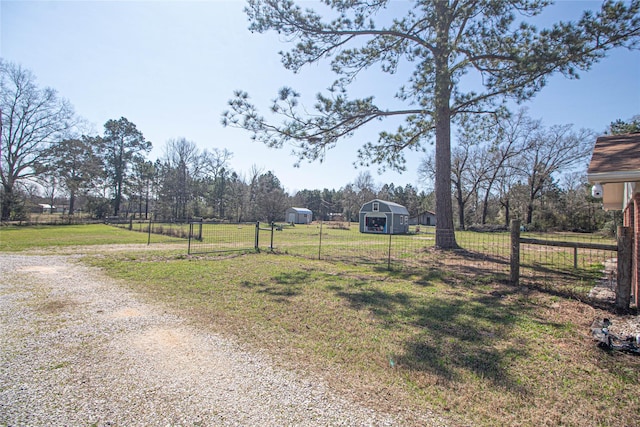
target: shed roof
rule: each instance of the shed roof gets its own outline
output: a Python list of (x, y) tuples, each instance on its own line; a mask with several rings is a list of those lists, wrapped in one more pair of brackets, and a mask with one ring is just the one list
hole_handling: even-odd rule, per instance
[(313, 212), (309, 209), (305, 208), (294, 207), (289, 208), (292, 209), (296, 211), (298, 213), (306, 213), (308, 214)]
[(375, 199), (365, 203), (365, 205), (368, 204), (375, 202), (383, 203), (384, 204), (388, 206), (390, 211), (393, 213), (401, 214), (406, 215), (408, 214), (408, 211), (406, 207), (397, 203), (383, 200), (379, 199)]
[(621, 182), (629, 182), (640, 181), (640, 133), (635, 133), (631, 134), (609, 135), (597, 138), (590, 163), (587, 171), (587, 175), (590, 182), (594, 183)]

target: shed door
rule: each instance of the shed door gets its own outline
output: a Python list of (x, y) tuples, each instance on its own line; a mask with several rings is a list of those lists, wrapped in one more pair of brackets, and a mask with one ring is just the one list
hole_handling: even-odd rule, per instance
[(287, 222), (290, 223), (295, 223), (296, 218), (296, 214), (294, 212), (290, 212), (288, 215), (288, 219)]
[(365, 215), (365, 223), (364, 232), (375, 233), (386, 233), (387, 227), (387, 220), (386, 216), (375, 216)]

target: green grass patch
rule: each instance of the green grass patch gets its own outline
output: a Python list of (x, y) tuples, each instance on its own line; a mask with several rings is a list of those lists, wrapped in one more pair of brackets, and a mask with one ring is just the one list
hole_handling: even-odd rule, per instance
[(596, 311), (576, 301), (525, 288), (513, 288), (503, 282), (473, 281), (454, 272), (422, 271), (388, 273), (361, 266), (333, 264), (287, 256), (261, 253), (228, 257), (180, 259), (168, 256), (158, 263), (150, 253), (132, 260), (120, 253), (92, 259), (93, 264), (126, 281), (132, 288), (185, 314), (197, 323), (231, 335), (250, 346), (263, 349), (288, 366), (321, 374), (337, 387), (387, 410), (432, 408), (461, 424), (492, 425), (586, 425), (634, 424), (638, 414), (637, 397), (640, 390), (638, 357), (601, 352), (588, 337), (588, 327)]
[[(128, 244), (146, 244), (149, 236), (145, 233), (134, 232), (123, 229), (101, 224), (87, 225), (45, 226), (18, 226), (0, 227), (0, 251), (22, 251), (37, 248), (60, 248), (73, 246)], [(186, 252), (186, 242), (181, 239), (172, 239), (166, 238), (165, 241), (183, 242)]]

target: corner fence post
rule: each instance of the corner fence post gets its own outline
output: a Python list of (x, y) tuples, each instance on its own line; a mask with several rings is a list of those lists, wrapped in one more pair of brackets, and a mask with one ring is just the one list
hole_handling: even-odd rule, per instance
[(520, 262), (520, 228), (521, 224), (520, 220), (512, 220), (510, 229), (511, 235), (511, 242), (510, 265), (510, 283), (513, 285), (518, 286), (520, 273), (519, 274)]
[(617, 230), (618, 257), (617, 262), (617, 282), (616, 287), (615, 310), (619, 313), (625, 313), (629, 310), (631, 295), (632, 269), (632, 228), (619, 226)]

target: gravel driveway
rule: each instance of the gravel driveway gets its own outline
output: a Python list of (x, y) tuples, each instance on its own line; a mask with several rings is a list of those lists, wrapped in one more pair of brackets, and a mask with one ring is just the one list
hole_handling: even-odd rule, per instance
[[(231, 340), (199, 329), (159, 307), (144, 303), (98, 270), (84, 266), (70, 256), (37, 256), (0, 254), (0, 425), (5, 426), (364, 426), (409, 425), (407, 420), (398, 415), (384, 414), (350, 401), (349, 396), (339, 396), (317, 379), (304, 378), (274, 366), (267, 357), (241, 348)], [(411, 414), (411, 419), (420, 418), (420, 425), (444, 425), (430, 414)]]

